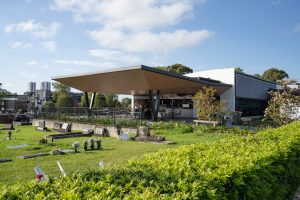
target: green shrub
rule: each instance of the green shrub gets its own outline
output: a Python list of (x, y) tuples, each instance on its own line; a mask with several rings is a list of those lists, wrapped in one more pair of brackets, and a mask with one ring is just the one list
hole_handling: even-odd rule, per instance
[(184, 122), (180, 122), (171, 121), (167, 122), (152, 122), (150, 125), (151, 128), (155, 130), (167, 130), (175, 132), (181, 134), (189, 133), (193, 132), (193, 126), (190, 124)]
[(123, 166), (106, 167), (97, 171), (90, 171), (82, 175), (78, 174), (64, 178), (52, 179), (44, 183), (31, 182), (27, 184), (18, 184), (11, 186), (0, 186), (0, 199), (16, 199), (20, 198), (31, 199), (73, 199), (263, 199), (288, 199), (300, 184), (300, 123), (298, 122), (276, 129), (267, 130), (254, 135), (243, 137), (235, 136), (210, 144), (198, 144), (186, 146), (182, 146), (177, 149), (169, 149), (145, 156), (142, 160), (134, 160)]

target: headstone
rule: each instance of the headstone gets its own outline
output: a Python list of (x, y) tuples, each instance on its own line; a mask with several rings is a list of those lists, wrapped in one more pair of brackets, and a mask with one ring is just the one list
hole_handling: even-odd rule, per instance
[(150, 136), (150, 128), (146, 126), (139, 126), (137, 132), (137, 137), (144, 137), (145, 138)]
[(44, 130), (45, 126), (45, 121), (44, 120), (40, 120), (39, 122), (38, 120), (38, 127), (43, 128)]
[(13, 128), (13, 124), (5, 124), (5, 129), (8, 130), (12, 130)]
[(130, 137), (128, 133), (124, 133), (122, 131), (118, 137), (119, 140), (127, 141), (130, 140)]
[(67, 123), (63, 123), (63, 126), (62, 124), (61, 130), (65, 132), (69, 132), (70, 126), (71, 125)]
[(55, 122), (54, 125), (54, 130), (60, 130), (61, 128), (61, 123), (57, 122)]
[(98, 136), (96, 135), (103, 137), (109, 137), (109, 135), (107, 129), (103, 127), (97, 126), (95, 128), (95, 135)]

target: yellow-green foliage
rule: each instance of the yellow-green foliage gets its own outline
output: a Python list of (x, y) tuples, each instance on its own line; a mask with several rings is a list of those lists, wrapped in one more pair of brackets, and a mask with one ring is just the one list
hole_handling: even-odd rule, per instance
[(51, 180), (45, 183), (31, 182), (25, 185), (3, 186), (0, 190), (0, 199), (12, 198), (43, 199), (47, 197), (51, 199), (172, 199), (287, 199), (296, 189), (300, 183), (300, 123), (298, 122), (276, 129), (267, 130), (247, 137), (237, 136), (227, 138), (209, 145), (199, 144), (180, 147), (174, 150), (165, 150), (158, 153), (149, 155), (141, 160), (135, 160), (122, 167), (111, 167), (96, 171), (91, 171), (85, 174)]

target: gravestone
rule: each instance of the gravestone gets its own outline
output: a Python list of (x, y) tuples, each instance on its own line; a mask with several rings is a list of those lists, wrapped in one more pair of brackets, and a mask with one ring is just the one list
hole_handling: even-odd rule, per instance
[(146, 126), (139, 126), (137, 130), (137, 134), (136, 137), (144, 137), (145, 138), (150, 136), (150, 128)]
[(95, 136), (108, 137), (108, 135), (109, 137), (108, 132), (104, 127), (96, 126), (95, 129), (95, 135), (94, 133)]
[(0, 163), (7, 162), (11, 162), (12, 160), (13, 159), (5, 158), (0, 158)]
[(54, 130), (60, 130), (61, 128), (61, 123), (57, 122), (55, 122), (54, 125)]
[(13, 130), (13, 124), (5, 124), (5, 129), (8, 130)]
[(63, 123), (61, 129), (63, 132), (69, 132), (70, 130), (70, 124), (66, 123)]
[(36, 130), (43, 131), (47, 131), (47, 128), (45, 126), (45, 121), (44, 120), (40, 120), (39, 122), (38, 120), (38, 127), (36, 127)]

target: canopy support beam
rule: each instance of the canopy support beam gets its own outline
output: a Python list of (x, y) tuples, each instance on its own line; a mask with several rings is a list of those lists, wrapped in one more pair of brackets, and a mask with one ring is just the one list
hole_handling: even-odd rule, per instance
[(158, 113), (160, 105), (160, 93), (159, 91), (149, 90), (150, 107), (151, 109), (151, 117), (153, 121), (157, 121), (158, 117)]

